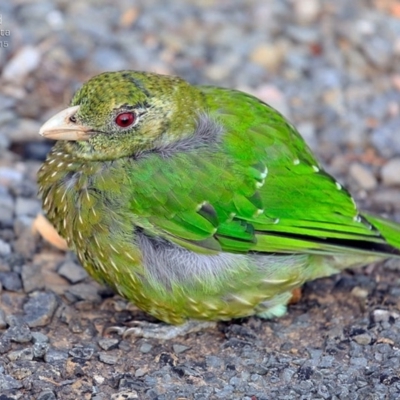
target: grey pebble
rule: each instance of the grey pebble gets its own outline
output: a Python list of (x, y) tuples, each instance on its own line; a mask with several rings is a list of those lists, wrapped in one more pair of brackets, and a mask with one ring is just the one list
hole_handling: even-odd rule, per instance
[(5, 314), (4, 310), (0, 309), (0, 329), (3, 329), (7, 327), (6, 317)]
[(33, 350), (30, 346), (29, 348), (27, 348), (11, 352), (7, 354), (7, 358), (11, 361), (15, 361), (22, 360), (29, 361), (33, 360), (34, 354), (33, 355)]
[(58, 350), (50, 347), (44, 356), (44, 361), (47, 363), (51, 363), (64, 362), (66, 361), (68, 357), (68, 353), (66, 351)]
[(10, 187), (11, 185), (20, 183), (23, 179), (24, 176), (22, 172), (14, 168), (4, 166), (0, 166), (0, 181), (2, 185), (6, 187)]
[(26, 258), (32, 258), (36, 250), (36, 238), (34, 234), (33, 236), (32, 230), (33, 218), (23, 215), (17, 217), (14, 223), (14, 231), (17, 237), (17, 238), (14, 242), (14, 248), (15, 252), (20, 254)]
[(140, 346), (139, 351), (144, 354), (148, 353), (152, 350), (153, 346), (149, 343), (144, 343)]
[(0, 240), (0, 256), (6, 256), (10, 254), (11, 252), (11, 248), (10, 244), (7, 243), (1, 239)]
[(362, 188), (367, 190), (371, 190), (377, 187), (377, 180), (371, 171), (360, 163), (354, 163), (350, 165), (349, 173), (352, 178), (356, 180), (356, 181), (360, 186)]
[(31, 341), (32, 339), (32, 335), (30, 329), (27, 324), (23, 323), (21, 324), (19, 323), (17, 324), (9, 327), (7, 331), (6, 330), (8, 337), (9, 335), (10, 340), (19, 343), (26, 343)]
[(70, 350), (69, 351), (69, 355), (72, 357), (85, 360), (90, 360), (94, 353), (94, 349), (91, 347), (83, 347), (77, 346)]
[(111, 395), (110, 399), (113, 400), (134, 400), (139, 398), (137, 393), (138, 392), (129, 390), (130, 391), (124, 391), (117, 393)]
[(224, 364), (224, 362), (220, 357), (209, 355), (206, 358), (206, 362), (208, 367), (211, 368), (219, 368), (223, 366)]
[(25, 313), (24, 317), (24, 321), (31, 327), (36, 327), (45, 326), (50, 323), (56, 309), (58, 305), (58, 301), (56, 295), (51, 292), (35, 292), (30, 295), (30, 298), (23, 308)]
[(147, 370), (144, 368), (140, 368), (138, 369), (137, 369), (135, 373), (135, 377), (142, 377), (146, 375), (147, 374)]
[(119, 341), (118, 339), (108, 338), (103, 338), (98, 340), (98, 343), (101, 348), (106, 351), (111, 350), (118, 347)]
[(41, 208), (40, 202), (36, 199), (31, 199), (22, 197), (18, 197), (16, 200), (15, 211), (16, 215), (19, 216), (29, 216), (34, 217), (40, 212)]
[(38, 48), (28, 45), (23, 47), (17, 52), (14, 55), (5, 66), (2, 72), (2, 77), (6, 80), (17, 81), (22, 80), (31, 72), (36, 69), (39, 64), (41, 56)]
[[(15, 379), (11, 376), (0, 373), (0, 393), (3, 393), (7, 391), (22, 389), (23, 385), (21, 381)], [(11, 399), (10, 397), (6, 397), (5, 400)]]
[(350, 360), (350, 364), (355, 365), (359, 367), (366, 367), (368, 363), (368, 360), (364, 357), (351, 357)]
[(43, 358), (47, 352), (49, 348), (49, 344), (46, 342), (37, 342), (35, 343), (34, 343), (32, 348), (33, 350), (33, 356), (36, 358)]
[(191, 347), (178, 344), (174, 344), (172, 347), (175, 354), (180, 354), (190, 349), (190, 348)]
[(390, 186), (400, 185), (400, 158), (394, 158), (390, 160), (382, 167), (381, 172), (381, 176), (382, 180), (385, 185)]
[(40, 265), (29, 265), (25, 264), (22, 268), (21, 275), (22, 282), (25, 293), (30, 293), (34, 291), (43, 289), (45, 286), (44, 279), (42, 275), (42, 269)]
[(351, 338), (356, 342), (361, 345), (367, 345), (371, 343), (372, 339), (372, 338), (368, 333), (364, 333), (362, 334), (356, 335)]
[(101, 298), (96, 287), (92, 284), (78, 283), (68, 288), (66, 294), (70, 299), (70, 300), (75, 302), (81, 300), (85, 300), (91, 302), (100, 302)]
[(374, 310), (372, 314), (373, 320), (378, 323), (379, 322), (388, 322), (390, 317), (391, 317), (391, 312), (387, 310), (377, 309), (378, 310)]
[(32, 340), (34, 344), (39, 343), (48, 343), (49, 341), (49, 340), (48, 336), (40, 332), (32, 332)]
[(0, 336), (0, 354), (3, 354), (11, 350), (11, 346), (12, 348), (10, 336), (7, 330), (6, 332), (1, 335)]
[(99, 355), (99, 360), (104, 363), (106, 364), (113, 365), (117, 363), (118, 359), (119, 358), (113, 355), (107, 354), (109, 353), (100, 352)]
[[(1, 191), (1, 182), (0, 185), (0, 222), (2, 226), (7, 227), (12, 227), (13, 225), (14, 214), (15, 204), (14, 200), (8, 193), (4, 192)], [(0, 183), (1, 181), (1, 176), (0, 178)]]
[(36, 399), (37, 400), (56, 400), (57, 398), (55, 394), (52, 390), (48, 389), (46, 389), (40, 393)]
[(66, 260), (63, 264), (62, 263), (58, 270), (58, 274), (59, 274), (67, 279), (72, 283), (77, 283), (83, 280), (87, 277), (88, 277), (88, 274), (83, 267), (70, 260)]
[(10, 271), (12, 272), (0, 272), (0, 282), (2, 285), (4, 289), (15, 292), (20, 291), (22, 288), (22, 283), (20, 277), (20, 275), (16, 272)]

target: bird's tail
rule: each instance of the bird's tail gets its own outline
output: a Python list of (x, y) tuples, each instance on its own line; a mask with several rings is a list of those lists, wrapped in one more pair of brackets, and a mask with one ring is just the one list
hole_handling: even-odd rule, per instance
[(371, 224), (379, 230), (381, 234), (389, 245), (393, 247), (393, 255), (400, 255), (400, 224), (369, 213), (363, 213), (363, 217)]

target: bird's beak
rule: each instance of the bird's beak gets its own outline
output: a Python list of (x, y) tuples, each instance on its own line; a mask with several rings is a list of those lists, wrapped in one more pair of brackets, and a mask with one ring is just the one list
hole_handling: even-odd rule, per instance
[(56, 114), (43, 124), (39, 131), (40, 135), (46, 138), (57, 140), (76, 141), (87, 140), (91, 135), (92, 131), (91, 127), (81, 125), (73, 121), (73, 117), (79, 109), (79, 106), (72, 106)]

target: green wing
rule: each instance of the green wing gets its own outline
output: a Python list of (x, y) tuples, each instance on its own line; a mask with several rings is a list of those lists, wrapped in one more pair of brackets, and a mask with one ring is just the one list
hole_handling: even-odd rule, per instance
[[(297, 131), (275, 110), (251, 96), (241, 92), (207, 87), (202, 87), (203, 92), (208, 100), (208, 115), (224, 128), (220, 139), (207, 146), (177, 152), (164, 157), (156, 153), (150, 153), (135, 161), (130, 166), (133, 192), (131, 207), (138, 220), (138, 225), (150, 234), (158, 235), (195, 251), (208, 253), (221, 250), (242, 253), (252, 251), (278, 253), (315, 253), (334, 254), (346, 252), (386, 252), (385, 229), (377, 230), (385, 227), (390, 236), (400, 235), (400, 225), (393, 223), (389, 228), (383, 219), (360, 216), (353, 200), (347, 191), (322, 169)], [(400, 241), (391, 241), (391, 246), (400, 247)]]

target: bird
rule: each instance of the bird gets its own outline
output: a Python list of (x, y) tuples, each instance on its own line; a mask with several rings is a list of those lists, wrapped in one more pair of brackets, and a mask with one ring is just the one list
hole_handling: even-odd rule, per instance
[(38, 172), (38, 188), (46, 216), (91, 276), (157, 319), (171, 325), (180, 325), (192, 321), (225, 321), (254, 315), (263, 318), (274, 318), (284, 315), (293, 290), (302, 286), (305, 282), (338, 273), (343, 270), (390, 258), (400, 257), (400, 224), (371, 213), (360, 211), (350, 193), (325, 171), (295, 127), (275, 109), (252, 95), (237, 90), (205, 85), (193, 85), (178, 77), (147, 72), (124, 70), (102, 73), (91, 78), (78, 89), (69, 106), (45, 122), (39, 132), (44, 138), (57, 140)]

